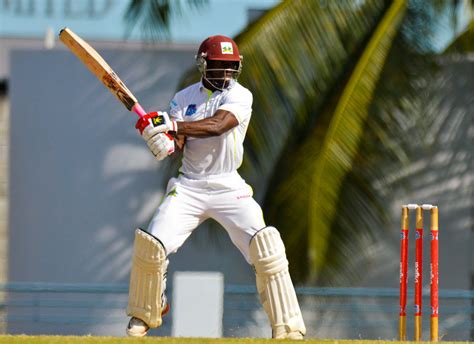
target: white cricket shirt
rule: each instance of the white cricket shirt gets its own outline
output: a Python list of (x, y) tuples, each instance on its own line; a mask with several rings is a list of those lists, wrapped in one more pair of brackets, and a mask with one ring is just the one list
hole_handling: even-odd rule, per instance
[(169, 115), (176, 121), (195, 121), (213, 116), (216, 111), (220, 109), (232, 112), (240, 124), (220, 136), (205, 138), (199, 138), (187, 137), (183, 155), (182, 165), (180, 170), (187, 178), (196, 179), (205, 179), (217, 177), (234, 172), (240, 167), (243, 157), (243, 143), (251, 116), (253, 97), (251, 92), (236, 82), (228, 90), (211, 92), (204, 87), (200, 81), (178, 92), (171, 101)]

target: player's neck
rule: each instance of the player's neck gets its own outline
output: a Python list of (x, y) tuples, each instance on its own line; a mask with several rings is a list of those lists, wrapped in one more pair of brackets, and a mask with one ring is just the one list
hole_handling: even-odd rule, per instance
[(202, 81), (202, 83), (205, 88), (213, 93), (216, 91), (218, 91), (218, 89), (213, 86), (209, 81), (203, 78)]

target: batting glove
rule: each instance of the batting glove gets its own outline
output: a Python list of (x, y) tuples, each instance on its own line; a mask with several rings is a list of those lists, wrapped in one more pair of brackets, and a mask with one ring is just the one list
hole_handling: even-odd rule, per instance
[(157, 160), (162, 160), (169, 155), (173, 153), (175, 148), (174, 141), (173, 137), (167, 133), (162, 132), (159, 127), (160, 125), (159, 123), (157, 128), (154, 124), (161, 121), (159, 117), (161, 113), (154, 112), (146, 115), (138, 120), (136, 127), (139, 131), (141, 135), (146, 142), (148, 147)]
[(136, 128), (142, 131), (146, 128), (150, 122), (152, 124), (156, 132), (160, 132), (165, 133), (170, 132), (177, 133), (177, 129), (178, 130), (176, 121), (171, 120), (166, 112), (152, 112), (147, 114), (137, 122)]

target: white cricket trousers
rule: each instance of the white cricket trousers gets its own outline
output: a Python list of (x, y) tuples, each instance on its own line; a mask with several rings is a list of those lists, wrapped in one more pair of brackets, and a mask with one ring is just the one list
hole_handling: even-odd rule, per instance
[(196, 227), (208, 218), (214, 219), (224, 227), (234, 244), (240, 251), (249, 263), (249, 245), (251, 239), (257, 231), (265, 227), (261, 206), (252, 197), (253, 193), (252, 189), (240, 176), (237, 172), (229, 174), (210, 177), (203, 179), (189, 179), (182, 175), (177, 178), (172, 178), (168, 183), (165, 198), (158, 208), (148, 228), (148, 232), (160, 240), (165, 247), (168, 254), (176, 252), (180, 248)]

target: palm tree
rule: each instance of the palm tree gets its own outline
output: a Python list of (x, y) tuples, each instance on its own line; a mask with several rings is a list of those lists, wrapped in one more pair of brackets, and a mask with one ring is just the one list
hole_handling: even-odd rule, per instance
[[(382, 195), (374, 185), (374, 180), (384, 180), (377, 167), (386, 162), (402, 165), (410, 160), (409, 146), (403, 138), (406, 108), (416, 103), (416, 86), (412, 81), (418, 77), (434, 74), (437, 65), (425, 54), (430, 47), (425, 37), (434, 30), (433, 25), (419, 25), (430, 21), (426, 13), (437, 8), (440, 12), (444, 7), (437, 2), (420, 8), (420, 1), (412, 0), (407, 7), (405, 0), (385, 1), (373, 0), (328, 2), (295, 0), (280, 3), (235, 38), (244, 56), (244, 69), (239, 81), (254, 93), (254, 115), (245, 140), (246, 155), (241, 172), (251, 185), (258, 185), (254, 196), (263, 203), (267, 222), (279, 228), (286, 244), (292, 275), (297, 281), (324, 284), (340, 284), (356, 278), (360, 272), (352, 267), (364, 260), (367, 246), (375, 241), (386, 221)], [(185, 84), (200, 77), (195, 71), (190, 71), (183, 79)], [(424, 36), (414, 35), (421, 27)]]
[(207, 4), (208, 0), (190, 0), (183, 3), (182, 1), (164, 0), (131, 0), (124, 14), (124, 18), (128, 24), (128, 31), (126, 36), (130, 35), (135, 26), (138, 24), (141, 33), (144, 39), (151, 41), (169, 39), (169, 28), (171, 17), (174, 15), (181, 15), (184, 11), (199, 8)]
[[(323, 267), (335, 266), (335, 258), (346, 254), (352, 245), (338, 245), (335, 250), (328, 250), (335, 237), (333, 226), (336, 219), (342, 215), (338, 210), (339, 196), (346, 177), (351, 169), (358, 150), (374, 88), (403, 14), (404, 2), (399, 1), (391, 5), (376, 1), (359, 4), (350, 1), (333, 3), (323, 6), (318, 2), (293, 1), (281, 4), (236, 38), (245, 56), (245, 71), (240, 80), (254, 91), (255, 98), (253, 122), (248, 132), (246, 150), (247, 158), (243, 167), (244, 175), (255, 185), (262, 185), (255, 194), (263, 199), (267, 221), (276, 225), (282, 233), (286, 244), (293, 276), (300, 281), (315, 280)], [(374, 207), (373, 203), (366, 204), (354, 203), (370, 209)], [(347, 226), (342, 226), (338, 231), (342, 233)]]

